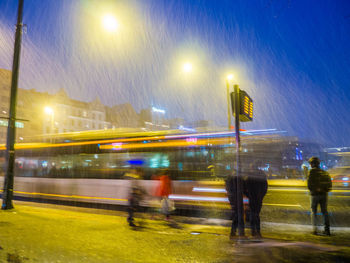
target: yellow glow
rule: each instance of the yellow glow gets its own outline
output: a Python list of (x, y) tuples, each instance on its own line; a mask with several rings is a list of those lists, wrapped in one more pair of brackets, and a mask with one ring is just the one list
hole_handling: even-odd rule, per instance
[(107, 30), (109, 32), (116, 32), (119, 26), (119, 24), (117, 20), (113, 15), (109, 14), (105, 14), (102, 18), (102, 24), (105, 30)]
[(233, 84), (238, 84), (238, 81), (241, 85), (241, 79), (240, 68), (233, 66), (229, 66), (231, 67), (228, 67), (220, 69), (221, 75), (222, 80), (226, 82), (226, 83)]
[(193, 67), (191, 63), (190, 62), (186, 62), (183, 66), (183, 71), (186, 73), (190, 73), (193, 69)]
[(52, 108), (47, 106), (44, 108), (44, 112), (49, 115), (52, 115), (54, 112)]
[(117, 61), (119, 66), (144, 56), (149, 50), (147, 45), (145, 45), (143, 40), (146, 32), (154, 30), (149, 27), (149, 22), (142, 20), (143, 16), (139, 14), (139, 5), (133, 1), (112, 1), (90, 0), (88, 1), (76, 1), (80, 3), (74, 18), (75, 22), (72, 26), (74, 29), (74, 38), (72, 41), (77, 49), (78, 54), (86, 59), (88, 63), (106, 63), (111, 66)]
[(228, 76), (227, 74), (227, 80), (231, 81), (232, 80), (234, 79), (234, 75), (233, 74), (229, 74)]

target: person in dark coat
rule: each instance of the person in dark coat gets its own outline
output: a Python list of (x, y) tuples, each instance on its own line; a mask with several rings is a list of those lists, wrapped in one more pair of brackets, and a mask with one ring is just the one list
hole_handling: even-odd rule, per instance
[[(237, 227), (239, 231), (239, 236), (244, 236), (244, 224), (243, 217), (239, 218), (238, 216), (237, 191), (237, 177), (235, 174), (231, 174), (229, 175), (228, 175), (226, 180), (225, 182), (225, 186), (227, 193), (228, 198), (230, 203), (231, 209), (232, 224), (231, 227), (230, 239), (234, 238), (236, 235)], [(243, 206), (241, 208), (243, 212)]]
[(244, 187), (245, 195), (249, 198), (250, 218), (251, 232), (252, 236), (256, 237), (261, 238), (260, 223), (260, 212), (262, 207), (263, 199), (266, 194), (268, 188), (267, 177), (263, 171), (259, 169), (259, 162), (255, 162), (250, 165), (248, 170), (245, 175), (244, 183)]
[(311, 166), (307, 182), (308, 188), (310, 190), (311, 198), (311, 208), (312, 212), (311, 217), (311, 221), (313, 228), (313, 233), (317, 235), (317, 226), (316, 221), (317, 209), (319, 203), (320, 205), (321, 211), (323, 215), (324, 221), (324, 234), (330, 235), (330, 226), (328, 212), (327, 210), (328, 194), (332, 187), (332, 182), (330, 177), (328, 173), (320, 168), (320, 161), (318, 157), (313, 157), (308, 160)]

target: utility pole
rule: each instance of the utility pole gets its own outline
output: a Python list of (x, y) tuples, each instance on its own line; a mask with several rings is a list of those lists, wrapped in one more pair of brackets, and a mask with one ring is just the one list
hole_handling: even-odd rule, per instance
[(238, 85), (234, 85), (234, 91), (235, 123), (236, 146), (236, 175), (237, 184), (236, 182), (237, 190), (236, 188), (237, 194), (237, 208), (238, 230), (238, 234), (241, 238), (245, 236), (244, 226), (243, 209), (243, 205), (242, 182), (241, 170), (240, 161), (240, 104), (241, 106), (240, 97), (240, 90)]
[(16, 112), (17, 96), (18, 82), (20, 59), (21, 43), (22, 33), (23, 23), (22, 25), (23, 9), (23, 0), (18, 0), (18, 8), (16, 30), (15, 36), (14, 51), (12, 70), (11, 88), (10, 101), (10, 107), (8, 125), (7, 135), (6, 152), (6, 158), (7, 164), (6, 169), (6, 173), (4, 181), (4, 188), (2, 198), (3, 199), (2, 208), (3, 210), (12, 209), (13, 205), (12, 201), (13, 197), (14, 173), (15, 155), (15, 151), (14, 146), (16, 135)]

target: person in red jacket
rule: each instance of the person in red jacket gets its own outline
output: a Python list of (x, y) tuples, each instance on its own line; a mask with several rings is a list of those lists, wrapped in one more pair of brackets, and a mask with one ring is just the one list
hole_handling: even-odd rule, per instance
[(159, 180), (159, 183), (157, 188), (156, 189), (155, 196), (158, 196), (161, 200), (161, 210), (164, 215), (165, 215), (167, 220), (169, 219), (171, 207), (172, 207), (172, 203), (169, 199), (169, 195), (170, 195), (172, 191), (171, 180), (169, 174), (169, 169), (165, 169), (160, 171), (158, 175), (153, 178)]

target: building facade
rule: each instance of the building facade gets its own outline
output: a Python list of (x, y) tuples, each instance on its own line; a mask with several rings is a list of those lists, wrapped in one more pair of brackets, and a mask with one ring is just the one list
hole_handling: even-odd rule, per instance
[[(115, 119), (108, 120), (108, 108), (97, 99), (91, 102), (85, 102), (71, 99), (66, 93), (62, 87), (56, 94), (51, 94), (44, 92), (39, 92), (34, 89), (24, 89), (18, 88), (17, 103), (16, 142), (25, 141), (29, 138), (33, 138), (56, 133), (72, 132), (88, 130), (95, 130), (108, 129), (113, 127), (120, 127), (118, 123), (112, 123)], [(11, 75), (11, 71), (0, 69), (0, 144), (6, 143), (8, 120), (9, 112)]]
[[(63, 88), (54, 94), (43, 92), (39, 92), (34, 89), (24, 89), (18, 88), (17, 101), (16, 142), (34, 141), (43, 137), (49, 137), (57, 133), (76, 132), (80, 131), (125, 128), (139, 128), (150, 131), (173, 129), (179, 129), (179, 127), (185, 127), (185, 120), (181, 118), (176, 118), (170, 119), (166, 118), (166, 111), (155, 107), (151, 107), (144, 109), (138, 114), (131, 104), (127, 103), (110, 107), (103, 105), (98, 98), (90, 102), (84, 102), (70, 98)], [(0, 68), (0, 144), (6, 143), (9, 112), (11, 75), (11, 71)], [(208, 121), (200, 121), (193, 126), (198, 127), (208, 126)]]

